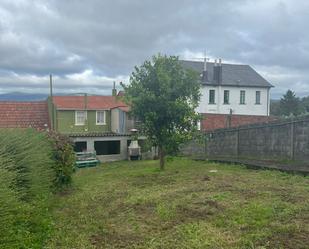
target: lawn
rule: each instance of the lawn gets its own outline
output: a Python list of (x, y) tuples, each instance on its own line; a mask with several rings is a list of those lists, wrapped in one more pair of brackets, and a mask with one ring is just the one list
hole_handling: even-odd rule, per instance
[(46, 248), (178, 248), (186, 249), (203, 248), (292, 248), (309, 248), (309, 178), (302, 176), (267, 170), (250, 170), (242, 166), (218, 164), (202, 161), (194, 161), (183, 158), (176, 158), (168, 161), (164, 172), (158, 171), (158, 161), (147, 161), (119, 162), (103, 164), (97, 167), (78, 170), (73, 179), (74, 183), (72, 189), (56, 196), (53, 209), (54, 229)]

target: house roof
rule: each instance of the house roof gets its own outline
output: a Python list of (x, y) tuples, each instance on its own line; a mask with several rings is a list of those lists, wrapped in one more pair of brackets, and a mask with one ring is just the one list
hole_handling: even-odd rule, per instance
[(67, 135), (71, 137), (113, 137), (128, 136), (132, 136), (129, 133), (125, 134), (116, 133), (112, 132), (72, 132), (70, 133), (64, 133)]
[(127, 107), (127, 105), (118, 98), (114, 96), (54, 96), (53, 98), (53, 102), (55, 106), (57, 109), (68, 110), (81, 110), (85, 109), (90, 110), (107, 110), (119, 107)]
[(41, 129), (46, 129), (49, 124), (48, 109), (46, 101), (31, 102), (18, 102), (6, 101), (4, 102), (0, 101), (0, 128), (27, 128), (29, 127)]
[[(274, 87), (270, 83), (254, 70), (251, 66), (247, 65), (233, 64), (222, 64), (222, 83), (219, 85), (232, 86), (237, 86), (260, 87)], [(182, 60), (181, 62), (184, 68), (189, 68), (202, 73), (204, 66), (204, 62), (196, 61), (190, 61)], [(218, 83), (214, 81), (213, 73), (214, 71), (214, 63), (207, 62), (207, 66), (208, 82), (202, 82), (203, 85), (218, 85)]]

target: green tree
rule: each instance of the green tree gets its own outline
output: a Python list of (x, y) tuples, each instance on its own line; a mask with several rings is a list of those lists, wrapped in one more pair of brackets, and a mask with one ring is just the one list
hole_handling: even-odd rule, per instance
[(305, 97), (303, 97), (301, 101), (302, 108), (304, 112), (309, 113), (309, 96)]
[(296, 116), (300, 114), (301, 112), (301, 105), (300, 100), (293, 91), (289, 90), (288, 90), (285, 95), (284, 94), (280, 101), (280, 110), (281, 114), (287, 116), (291, 115), (291, 114)]
[(270, 100), (270, 114), (276, 116), (280, 116), (281, 114), (280, 104), (280, 100)]
[(193, 132), (196, 128), (195, 124), (199, 117), (199, 115), (195, 113), (195, 109), (198, 105), (200, 97), (200, 82), (198, 73), (192, 70), (184, 69), (179, 61), (178, 57), (157, 55), (152, 57), (152, 61), (145, 61), (140, 67), (136, 67), (130, 78), (130, 85), (123, 85), (125, 92), (126, 101), (130, 104), (132, 115), (138, 119), (142, 125), (142, 130), (152, 142), (152, 144), (158, 147), (160, 162), (160, 169), (164, 170), (165, 155), (177, 151), (179, 144), (189, 139)]

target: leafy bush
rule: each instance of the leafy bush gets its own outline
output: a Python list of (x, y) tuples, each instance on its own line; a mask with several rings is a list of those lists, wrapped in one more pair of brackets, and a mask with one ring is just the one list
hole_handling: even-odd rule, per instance
[(55, 132), (51, 131), (50, 133), (49, 131), (49, 136), (52, 142), (53, 146), (53, 159), (54, 159), (56, 163), (54, 167), (56, 175), (54, 182), (54, 183), (57, 188), (61, 188), (67, 186), (71, 183), (72, 179), (72, 175), (74, 171), (75, 160), (75, 156), (72, 144), (68, 137), (65, 136)]
[(0, 248), (44, 248), (44, 242), (50, 232), (52, 222), (49, 210), (52, 194), (54, 190), (71, 182), (71, 176), (73, 171), (74, 157), (72, 146), (68, 143), (68, 139), (62, 136), (55, 134), (48, 134), (29, 129), (0, 129), (0, 232)]

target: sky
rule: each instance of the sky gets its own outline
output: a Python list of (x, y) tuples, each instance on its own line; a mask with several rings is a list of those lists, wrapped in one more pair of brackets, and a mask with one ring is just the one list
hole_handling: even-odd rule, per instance
[(46, 0), (0, 0), (0, 93), (14, 92), (35, 93), (49, 93), (49, 74), (53, 74), (54, 92), (71, 94), (78, 93), (101, 94), (106, 95), (111, 94), (113, 81), (128, 83), (130, 75), (134, 68), (158, 53), (177, 56), (181, 59), (200, 60), (204, 55), (205, 49), (210, 59), (222, 58), (223, 62), (249, 64), (275, 87), (271, 90), (272, 98), (280, 98), (288, 89), (292, 89), (300, 97), (309, 95), (309, 34), (308, 30), (309, 18), (309, 1), (298, 0), (168, 0)]

